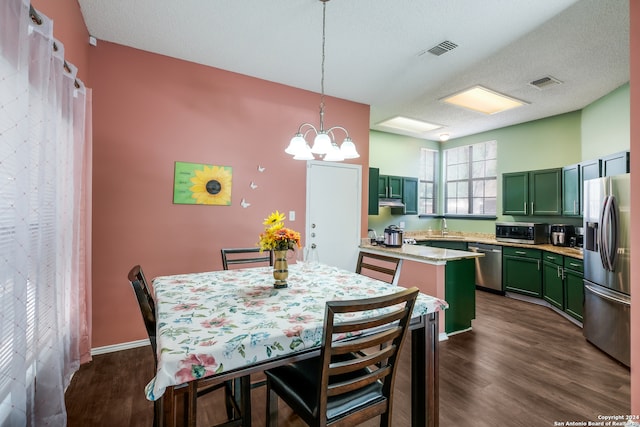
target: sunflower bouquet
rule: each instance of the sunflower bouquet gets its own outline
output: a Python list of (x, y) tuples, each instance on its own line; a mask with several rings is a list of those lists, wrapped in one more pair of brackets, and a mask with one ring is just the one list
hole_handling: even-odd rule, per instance
[(277, 251), (282, 250), (292, 250), (296, 247), (301, 248), (300, 239), (300, 233), (288, 228), (284, 227), (285, 214), (275, 211), (266, 218), (263, 223), (265, 226), (265, 231), (260, 234), (259, 246), (262, 251), (268, 251), (273, 250)]

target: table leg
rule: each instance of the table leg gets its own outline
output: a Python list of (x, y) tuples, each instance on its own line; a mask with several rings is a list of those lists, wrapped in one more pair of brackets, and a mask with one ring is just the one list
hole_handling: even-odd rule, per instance
[(439, 388), (438, 365), (439, 322), (438, 313), (432, 313), (427, 316), (425, 328), (419, 328), (412, 331), (411, 380), (412, 404), (412, 427), (438, 427), (439, 421)]
[(161, 401), (160, 408), (161, 418), (159, 423), (159, 427), (175, 427), (175, 400), (174, 391), (173, 387), (168, 387), (165, 392), (160, 399)]

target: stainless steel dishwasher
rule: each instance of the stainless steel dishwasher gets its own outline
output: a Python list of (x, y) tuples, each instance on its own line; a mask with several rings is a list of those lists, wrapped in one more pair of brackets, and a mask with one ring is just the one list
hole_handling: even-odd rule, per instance
[(476, 258), (476, 286), (482, 289), (500, 293), (504, 293), (502, 286), (502, 246), (496, 245), (477, 243), (469, 243), (468, 250), (474, 252), (483, 253), (485, 256)]

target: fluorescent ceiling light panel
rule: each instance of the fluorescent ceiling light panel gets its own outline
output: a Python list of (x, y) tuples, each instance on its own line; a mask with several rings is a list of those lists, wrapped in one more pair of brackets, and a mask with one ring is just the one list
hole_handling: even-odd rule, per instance
[(442, 127), (442, 125), (435, 124), (418, 120), (400, 116), (398, 116), (391, 119), (378, 123), (378, 126), (409, 132), (418, 133), (424, 133), (432, 130), (437, 129)]
[(526, 104), (526, 102), (492, 91), (484, 87), (478, 85), (440, 100), (448, 103), (475, 111), (484, 113), (489, 115), (515, 108)]

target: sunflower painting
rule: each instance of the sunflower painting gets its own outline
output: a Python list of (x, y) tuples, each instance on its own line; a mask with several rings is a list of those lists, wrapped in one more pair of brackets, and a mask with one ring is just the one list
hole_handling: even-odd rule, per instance
[(174, 190), (174, 204), (226, 205), (227, 206), (231, 205), (232, 171), (232, 167), (180, 162), (175, 162)]

